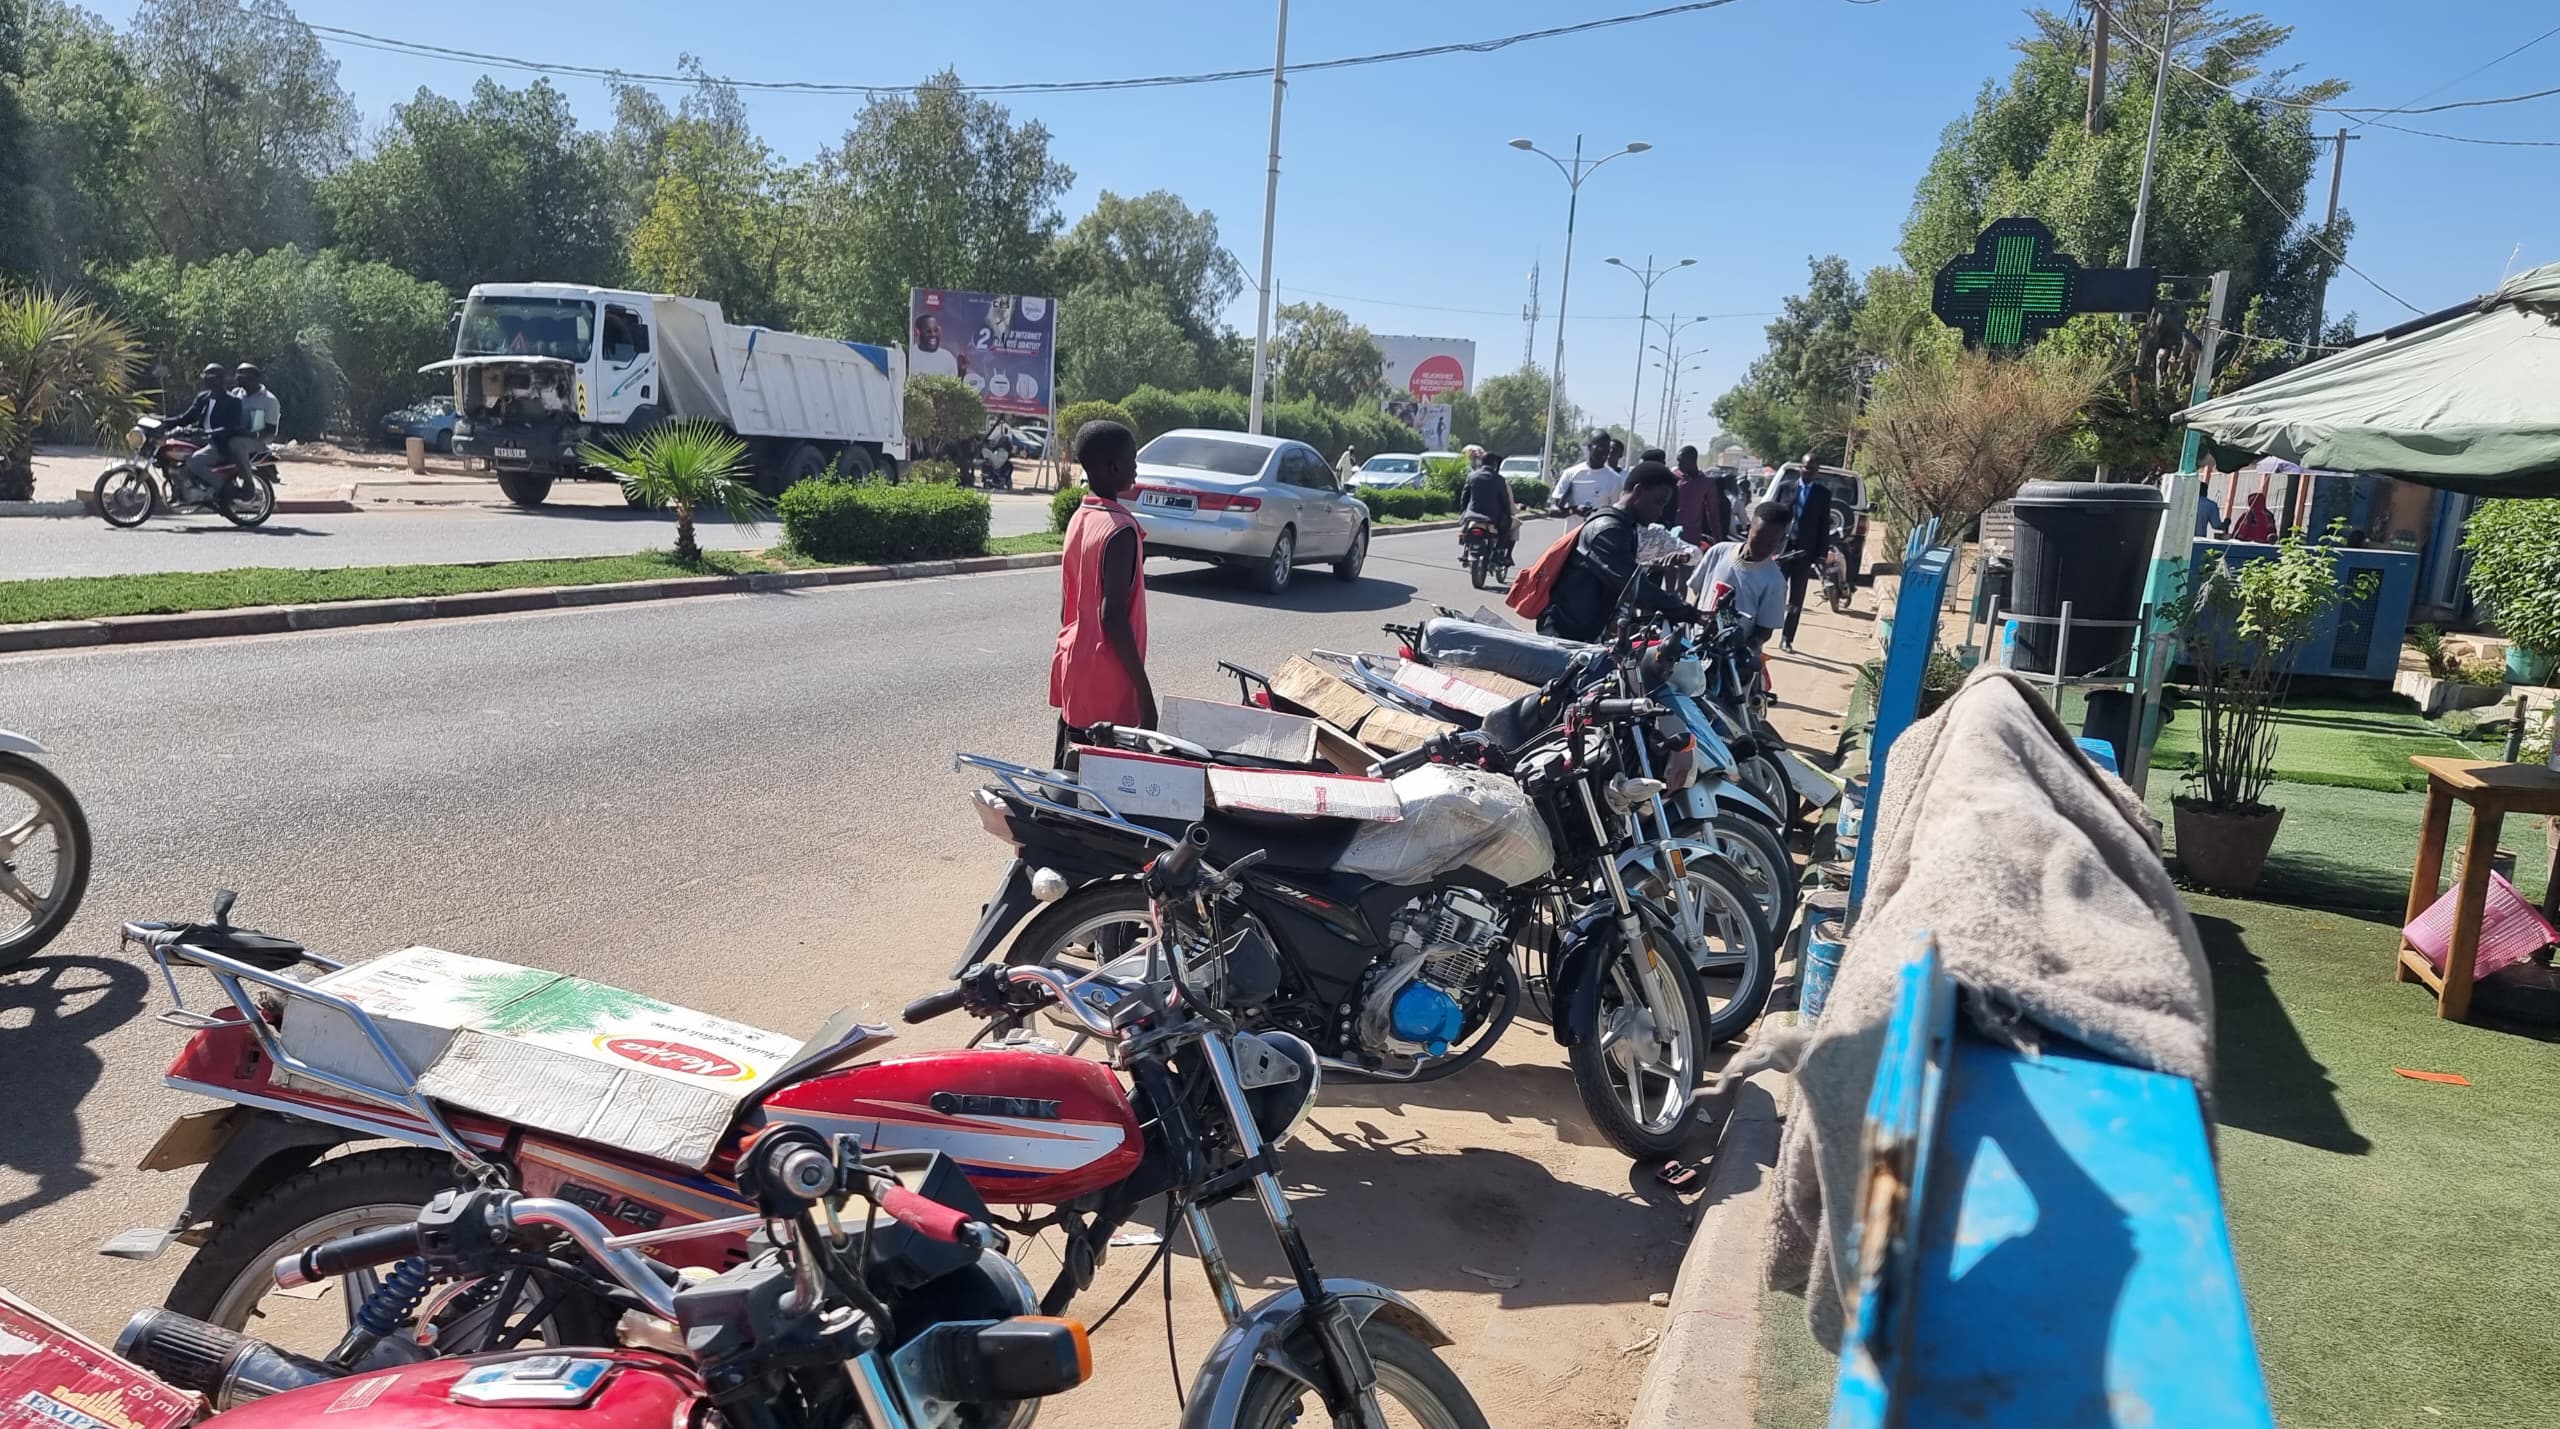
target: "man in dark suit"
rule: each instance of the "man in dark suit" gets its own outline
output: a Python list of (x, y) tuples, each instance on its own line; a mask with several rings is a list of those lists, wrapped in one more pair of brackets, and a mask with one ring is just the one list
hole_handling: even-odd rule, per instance
[(1782, 649), (1791, 653), (1809, 583), (1819, 575), (1828, 552), (1831, 536), (1832, 495), (1829, 487), (1818, 479), (1819, 464), (1813, 452), (1806, 452), (1792, 481), (1792, 490), (1780, 493), (1779, 499), (1793, 511), (1787, 548), (1780, 561), (1788, 580), (1788, 599), (1781, 639)]

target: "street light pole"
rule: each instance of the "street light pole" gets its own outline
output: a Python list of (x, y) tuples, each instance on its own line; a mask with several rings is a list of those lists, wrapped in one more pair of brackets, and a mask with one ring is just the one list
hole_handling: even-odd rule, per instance
[[(1709, 321), (1712, 315), (1694, 317), (1683, 323), (1675, 313), (1667, 320), (1656, 320), (1664, 329), (1663, 353), (1667, 361), (1672, 355), (1678, 334), (1688, 327)], [(1661, 412), (1663, 424), (1669, 426), (1671, 382), (1671, 373), (1666, 365)]]
[(2165, 6), (2154, 95), (2138, 189), (2137, 202), (2128, 245), (2127, 268), (2142, 267), (2147, 224), (2147, 214), (2165, 105), (2165, 93), (2171, 66), (2175, 0)]
[(1260, 259), (1256, 333), (1249, 405), (1249, 433), (1260, 434), (1263, 430), (1263, 408), (1269, 368), (1268, 348), (1272, 302), (1272, 274), (1277, 187), (1280, 173), (1280, 142), (1285, 79), (1285, 57), (1288, 26), (1288, 0), (1279, 0), (1273, 81), (1264, 218)]
[(1571, 163), (1540, 149), (1528, 138), (1515, 138), (1509, 146), (1547, 158), (1568, 181), (1569, 199), (1563, 274), (1559, 284), (1556, 339), (1550, 375), (1550, 392), (1542, 449), (1542, 476), (1552, 478), (1556, 418), (1560, 404), (1565, 330), (1568, 311), (1573, 242), (1578, 212), (1578, 195), (1581, 184), (1595, 169), (1616, 158), (1646, 151), (1651, 144), (1638, 140), (1604, 157), (1586, 163), (1582, 156), (1583, 137), (1578, 134)]
[(1615, 256), (1604, 259), (1607, 264), (1621, 268), (1637, 278), (1642, 287), (1642, 302), (1639, 319), (1637, 364), (1631, 384), (1630, 413), (1627, 429), (1631, 437), (1635, 435), (1640, 405), (1643, 359), (1646, 346), (1646, 326), (1650, 322), (1649, 305), (1651, 287), (1661, 276), (1696, 263), (1695, 258), (1685, 258), (1668, 268), (1655, 269), (1652, 256), (1648, 253), (1643, 269), (1638, 269)]

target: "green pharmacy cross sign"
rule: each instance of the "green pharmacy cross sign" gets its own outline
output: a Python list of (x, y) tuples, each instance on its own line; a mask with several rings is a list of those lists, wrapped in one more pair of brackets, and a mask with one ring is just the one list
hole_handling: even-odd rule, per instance
[(1933, 314), (1962, 333), (1967, 345), (2016, 350), (2035, 342), (2079, 312), (2141, 312), (2151, 307), (2157, 284), (2156, 269), (2084, 269), (2072, 256), (2055, 251), (2055, 236), (2036, 218), (2012, 217), (1998, 220), (1980, 234), (1970, 252), (1953, 257), (1936, 274), (1932, 306)]

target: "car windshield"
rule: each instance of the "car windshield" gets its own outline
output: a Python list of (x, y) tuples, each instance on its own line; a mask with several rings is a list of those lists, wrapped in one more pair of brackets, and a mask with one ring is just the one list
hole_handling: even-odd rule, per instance
[(1535, 458), (1513, 458), (1505, 460), (1500, 469), (1505, 476), (1522, 475), (1534, 476), (1539, 468), (1539, 461)]
[(1261, 472), (1272, 449), (1262, 445), (1199, 435), (1168, 433), (1148, 442), (1137, 455), (1141, 463), (1201, 470), (1228, 476), (1254, 476)]
[(530, 356), (585, 361), (592, 348), (594, 304), (580, 299), (474, 296), (467, 302), (457, 334), (455, 356)]
[(1363, 473), (1384, 474), (1412, 474), (1421, 471), (1420, 459), (1407, 456), (1376, 456), (1368, 460), (1361, 468)]

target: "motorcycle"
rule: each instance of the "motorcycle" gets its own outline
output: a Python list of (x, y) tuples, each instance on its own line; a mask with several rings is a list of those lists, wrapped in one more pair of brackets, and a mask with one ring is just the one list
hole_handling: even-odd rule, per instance
[[(1633, 726), (1662, 714), (1650, 701), (1608, 698), (1605, 687), (1579, 697), (1566, 721), (1514, 753), (1478, 735), (1463, 745), (1428, 744), (1377, 765), (1406, 812), (1400, 822), (1210, 811), (1197, 826), (1213, 857), (1233, 864), (1249, 849), (1267, 855), (1242, 880), (1242, 915), (1267, 957), (1218, 985), (1220, 1009), (1250, 1027), (1284, 1029), (1314, 1045), (1329, 1070), (1365, 1079), (1415, 1083), (1450, 1075), (1482, 1058), (1514, 1020), (1524, 989), (1514, 950), (1539, 952), (1553, 1035), (1564, 1045), (1586, 1108), (1605, 1139), (1635, 1160), (1662, 1159), (1680, 1146), (1706, 1050), (1742, 1030), (1767, 994), (1766, 981), (1711, 1009), (1700, 973), (1756, 969), (1762, 944), (1740, 884), (1703, 849), (1685, 862), (1639, 838), (1636, 811), (1686, 769), (1646, 776)], [(1120, 968), (1145, 930), (1146, 896), (1130, 875), (1177, 832), (1120, 814), (1110, 797), (1065, 775), (965, 753), (958, 762), (996, 776), (971, 796), (982, 824), (1014, 853), (952, 975), (998, 960), (1014, 966)], [(1667, 904), (1696, 888), (1715, 889), (1717, 946), (1693, 948)], [(1209, 761), (1217, 757), (1149, 732), (1096, 729), (1094, 739)], [(1666, 861), (1670, 886), (1649, 870)]]
[(1822, 594), (1834, 614), (1847, 613), (1851, 607), (1854, 589), (1845, 555), (1850, 533), (1849, 513), (1835, 510), (1832, 516), (1832, 539), (1826, 548), (1820, 571)]
[[(143, 1162), (158, 1169), (203, 1166), (174, 1224), (119, 1234), (104, 1253), (147, 1261), (183, 1234), (199, 1248), (167, 1299), (168, 1310), (232, 1331), (317, 1318), (325, 1342), (347, 1332), (384, 1282), (363, 1266), (314, 1265), (311, 1284), (337, 1277), (342, 1315), (277, 1301), (268, 1267), (329, 1240), (402, 1226), (459, 1181), (505, 1186), (578, 1209), (671, 1267), (718, 1271), (735, 1264), (759, 1218), (750, 1152), (778, 1127), (861, 1134), (875, 1157), (946, 1151), (965, 1191), (1009, 1205), (1050, 1208), (1015, 1229), (1062, 1231), (1061, 1270), (1037, 1305), (1055, 1315), (1091, 1284), (1114, 1233), (1156, 1195), (1179, 1201), (1213, 1275), (1224, 1276), (1213, 1233), (1190, 1211), (1252, 1190), (1292, 1247), (1272, 1151), (1314, 1104), (1319, 1084), (1315, 1054), (1285, 1033), (1233, 1031), (1200, 1008), (1106, 981), (1041, 983), (1041, 969), (1011, 971), (1048, 989), (1091, 1036), (1115, 1040), (1127, 1086), (1102, 1064), (1032, 1043), (860, 1062), (894, 1034), (839, 1012), (738, 1108), (731, 1139), (700, 1169), (447, 1108), (428, 1097), (388, 1036), (360, 1007), (293, 977), (339, 967), (295, 941), (231, 924), (227, 894), (208, 923), (127, 923), (123, 933), (157, 964), (175, 1003), (162, 1018), (195, 1031), (165, 1081), (227, 1105), (180, 1118)], [(1431, 1374), (1413, 1356), (1450, 1340), (1395, 1291), (1355, 1281), (1318, 1280), (1296, 1245), (1301, 1287), (1245, 1311), (1231, 1282), (1220, 1292), (1231, 1326), (1212, 1353), (1193, 1402), (1263, 1407), (1287, 1398), (1287, 1366), (1326, 1365), (1342, 1348), (1344, 1323), (1405, 1340), (1371, 1352), (1415, 1383), (1455, 1385), (1444, 1367)], [(431, 1349), (537, 1336), (556, 1346), (609, 1343), (612, 1306), (481, 1278), (384, 1322), (383, 1339)], [(366, 1083), (311, 1066), (286, 1047), (279, 1028), (297, 1008), (346, 1017), (384, 1063), (381, 1079)], [(212, 1015), (186, 1006), (173, 973), (182, 967), (211, 974), (225, 1004)], [(910, 1021), (948, 1011), (949, 988), (909, 1007)], [(504, 1331), (474, 1334), (470, 1316), (505, 1315)], [(1188, 887), (1177, 864), (1157, 875), (1171, 894)], [(348, 1142), (406, 1142), (320, 1159)], [(1468, 1413), (1424, 1422), (1467, 1427), (1483, 1421)], [(1283, 1419), (1215, 1420), (1277, 1427)]]
[(261, 445), (244, 474), (235, 462), (219, 461), (213, 469), (214, 488), (204, 492), (184, 469), (186, 461), (205, 444), (203, 433), (170, 427), (163, 419), (147, 415), (138, 420), (132, 434), (137, 454), (105, 469), (94, 484), (93, 495), (100, 514), (112, 527), (138, 527), (155, 515), (210, 509), (241, 528), (254, 528), (269, 519), (276, 507), (277, 469), (273, 451)]
[(0, 971), (31, 959), (57, 936), (79, 910), (89, 878), (93, 850), (84, 812), (66, 783), (39, 759), (45, 748), (34, 740), (0, 728)]
[[(740, 1429), (919, 1429), (930, 1424), (995, 1429), (1029, 1424), (1039, 1399), (1073, 1389), (1090, 1377), (1091, 1353), (1083, 1325), (1035, 1315), (1023, 1277), (1000, 1252), (1005, 1238), (943, 1156), (869, 1153), (854, 1139), (786, 1125), (760, 1133), (740, 1157), (754, 1209), (734, 1220), (769, 1237), (772, 1248), (708, 1278), (683, 1278), (641, 1253), (650, 1236), (613, 1236), (593, 1213), (573, 1203), (486, 1185), (445, 1192), (411, 1218), (376, 1230), (331, 1238), (282, 1258), (266, 1272), (285, 1289), (388, 1267), (331, 1353), (319, 1358), (164, 1310), (138, 1313), (117, 1340), (116, 1353), (170, 1385), (202, 1395), (223, 1429), (266, 1429), (361, 1407), (369, 1422), (423, 1429), (456, 1423), (454, 1405), (499, 1426), (511, 1410), (536, 1424), (576, 1410), (601, 1429), (720, 1423)], [(499, 1335), (473, 1356), (429, 1359), (425, 1348), (395, 1337), (441, 1285), (534, 1285), (585, 1295), (625, 1313), (621, 1335), (587, 1347), (519, 1349)]]
[(1470, 513), (1464, 518), (1460, 540), (1461, 562), (1469, 572), (1472, 587), (1481, 591), (1489, 586), (1507, 586), (1510, 581), (1512, 554), (1493, 521), (1481, 515)]
[(980, 484), (985, 490), (1012, 490), (1014, 461), (1017, 439), (1010, 427), (998, 424), (988, 435), (980, 447), (977, 460), (980, 476)]

